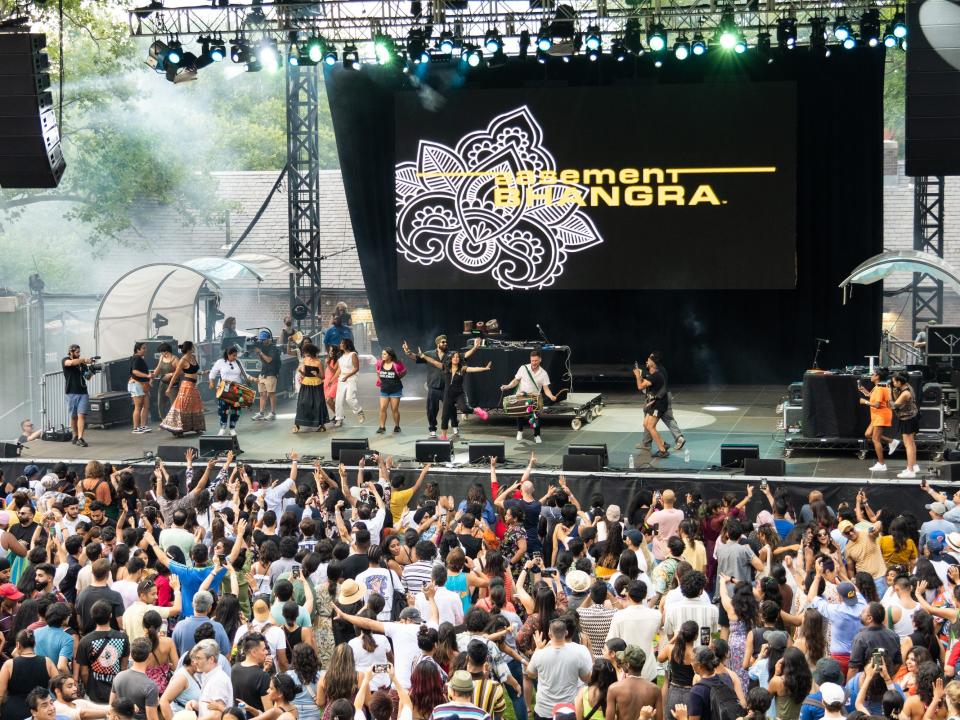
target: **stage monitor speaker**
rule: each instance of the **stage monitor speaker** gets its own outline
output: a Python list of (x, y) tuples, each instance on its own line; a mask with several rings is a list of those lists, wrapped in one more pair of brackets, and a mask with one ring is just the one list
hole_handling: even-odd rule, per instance
[(746, 444), (721, 444), (721, 466), (726, 469), (741, 468), (744, 466), (744, 460), (748, 458), (759, 459), (759, 446)]
[(346, 466), (357, 466), (361, 460), (366, 456), (368, 451), (366, 449), (352, 448), (341, 448), (339, 451), (339, 462), (344, 464)]
[(786, 475), (786, 462), (782, 459), (760, 459), (751, 457), (743, 459), (744, 475), (755, 476), (774, 476), (781, 477)]
[(929, 407), (938, 407), (942, 404), (943, 390), (941, 383), (928, 382), (922, 386), (921, 405)]
[(87, 426), (94, 427), (107, 427), (113, 425), (126, 425), (132, 423), (133, 399), (127, 391), (105, 392), (89, 398), (90, 411), (86, 419)]
[(803, 387), (803, 382), (793, 382), (788, 387), (788, 402), (795, 405), (802, 405)]
[(341, 462), (341, 451), (346, 449), (359, 450), (365, 451), (369, 449), (369, 440), (366, 438), (339, 438), (331, 441), (331, 457), (334, 461)]
[(0, 186), (7, 188), (55, 188), (59, 183), (66, 166), (61, 149), (53, 97), (50, 90), (49, 61), (46, 51), (46, 35), (34, 33), (0, 33)]
[(0, 442), (0, 458), (14, 458), (19, 456), (19, 445), (15, 442)]
[(604, 444), (589, 445), (585, 444), (578, 444), (568, 445), (567, 454), (572, 455), (595, 455), (601, 457), (601, 465), (605, 466), (609, 464), (609, 459), (607, 446), (605, 442)]
[(936, 407), (919, 407), (920, 421), (919, 432), (933, 433), (942, 432), (944, 427), (943, 414), (943, 408), (938, 406)]
[(960, 462), (953, 462), (941, 466), (941, 478), (954, 482), (960, 481)]
[[(174, 445), (158, 445), (156, 450), (155, 457), (167, 462), (185, 462), (186, 458), (185, 456), (188, 446)], [(195, 447), (195, 455), (199, 455)]]
[(450, 462), (452, 458), (452, 443), (448, 440), (417, 440), (415, 444), (415, 457), (418, 462)]
[(203, 435), (199, 437), (199, 458), (203, 458), (207, 459), (222, 455), (231, 450), (235, 452), (239, 449), (236, 437), (231, 436)]
[(484, 461), (489, 462), (491, 457), (496, 457), (498, 462), (506, 462), (504, 442), (498, 441), (494, 442), (486, 441), (473, 441), (468, 443), (469, 463), (475, 463)]
[(604, 468), (602, 455), (596, 454), (565, 454), (562, 459), (562, 471), (587, 472), (599, 472)]
[(132, 364), (133, 356), (123, 358), (103, 363), (103, 376), (105, 385), (107, 391), (116, 392), (127, 392), (128, 381)]

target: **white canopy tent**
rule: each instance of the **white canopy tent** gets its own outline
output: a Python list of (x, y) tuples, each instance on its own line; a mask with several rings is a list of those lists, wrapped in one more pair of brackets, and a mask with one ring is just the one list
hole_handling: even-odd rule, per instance
[(844, 301), (852, 290), (851, 284), (868, 285), (884, 279), (895, 273), (921, 273), (942, 281), (953, 290), (960, 292), (960, 275), (943, 259), (931, 253), (914, 250), (902, 250), (898, 251), (888, 251), (869, 258), (855, 268), (839, 285), (844, 294)]
[(168, 319), (162, 333), (180, 339), (198, 337), (198, 297), (205, 282), (210, 290), (218, 292), (222, 283), (247, 279), (262, 282), (265, 274), (273, 272), (291, 272), (295, 269), (288, 263), (272, 256), (255, 254), (239, 254), (230, 258), (200, 257), (181, 264), (158, 263), (142, 266), (125, 274), (108, 290), (98, 309), (94, 330), (97, 353), (106, 361), (131, 356), (134, 342), (156, 334), (152, 319), (158, 314)]

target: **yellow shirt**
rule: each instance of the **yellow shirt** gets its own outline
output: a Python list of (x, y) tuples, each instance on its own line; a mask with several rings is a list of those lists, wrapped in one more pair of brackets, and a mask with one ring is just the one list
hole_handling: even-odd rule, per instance
[(882, 577), (886, 571), (886, 566), (881, 549), (875, 539), (871, 537), (868, 531), (858, 531), (857, 541), (848, 541), (845, 550), (846, 558), (854, 562), (856, 570), (867, 572), (874, 578)]
[(918, 550), (913, 540), (908, 537), (905, 547), (899, 552), (896, 551), (893, 537), (889, 535), (883, 536), (879, 539), (879, 545), (885, 562), (888, 566), (893, 565), (900, 565), (912, 567), (918, 556)]
[(393, 489), (391, 493), (390, 504), (390, 509), (395, 526), (398, 525), (405, 510), (414, 492), (413, 488), (407, 489)]
[(707, 565), (707, 559), (704, 545), (701, 540), (696, 540), (693, 549), (685, 542), (685, 548), (681, 557), (692, 566), (693, 570), (703, 572)]

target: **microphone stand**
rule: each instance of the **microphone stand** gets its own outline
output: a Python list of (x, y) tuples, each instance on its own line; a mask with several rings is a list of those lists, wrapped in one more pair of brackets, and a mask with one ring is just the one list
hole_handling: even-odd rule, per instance
[(549, 340), (542, 329), (539, 325), (540, 324), (536, 324), (539, 334), (543, 340), (545, 344), (550, 344)]
[(812, 369), (819, 369), (818, 363), (818, 359), (821, 352), (822, 347), (824, 343), (824, 340), (820, 338), (816, 338), (817, 345), (815, 353), (812, 364)]

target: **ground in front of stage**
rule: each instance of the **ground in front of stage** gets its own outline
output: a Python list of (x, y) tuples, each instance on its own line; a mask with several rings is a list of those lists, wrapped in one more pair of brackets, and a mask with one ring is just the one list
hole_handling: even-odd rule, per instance
[[(638, 394), (620, 388), (604, 393), (604, 414), (584, 424), (578, 432), (572, 429), (569, 420), (543, 424), (543, 444), (535, 445), (529, 427), (518, 443), (514, 423), (508, 420), (485, 423), (472, 416), (464, 421), (454, 447), (455, 461), (467, 462), (467, 440), (503, 440), (508, 461), (523, 464), (535, 450), (539, 465), (559, 466), (569, 444), (608, 444), (609, 468), (628, 469), (632, 454), (635, 470), (692, 474), (718, 468), (722, 444), (756, 444), (762, 458), (783, 458), (784, 432), (777, 428), (781, 418), (775, 411), (785, 392), (784, 386), (697, 386), (673, 388), (673, 410), (686, 439), (686, 447), (665, 459), (652, 459), (649, 452), (635, 447), (642, 439), (642, 408)], [(275, 421), (253, 421), (250, 409), (242, 414), (238, 437), (244, 461), (283, 460), (291, 451), (329, 459), (331, 438), (369, 438), (370, 447), (398, 459), (415, 457), (415, 440), (428, 438), (421, 382), (406, 382), (406, 394), (401, 403), (401, 434), (392, 434), (393, 422), (388, 415), (386, 434), (377, 434), (378, 396), (371, 389), (373, 382), (362, 382), (361, 398), (367, 421), (361, 425), (349, 414), (343, 428), (320, 433), (309, 431), (292, 434), (295, 400), (280, 403)], [(23, 458), (120, 460), (138, 458), (160, 445), (198, 446), (196, 437), (176, 439), (154, 425), (154, 431), (144, 435), (131, 434), (129, 426), (87, 431), (88, 449), (65, 443), (35, 442), (23, 451)], [(787, 462), (787, 475), (799, 477), (846, 478), (871, 478), (868, 468), (875, 462), (871, 452), (867, 460), (858, 460), (853, 451), (795, 452)], [(892, 479), (906, 465), (902, 448), (888, 462), (889, 473), (873, 475), (876, 480)], [(207, 427), (211, 435), (219, 429), (214, 408), (208, 406)], [(659, 426), (669, 447), (674, 444), (664, 425)], [(933, 463), (922, 455), (919, 462), (926, 468)]]

